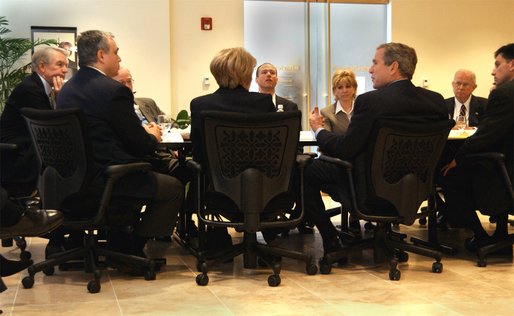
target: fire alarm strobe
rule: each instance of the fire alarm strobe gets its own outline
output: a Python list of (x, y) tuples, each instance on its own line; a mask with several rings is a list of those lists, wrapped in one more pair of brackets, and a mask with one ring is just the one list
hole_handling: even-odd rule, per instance
[(202, 17), (201, 20), (201, 30), (212, 30), (212, 18), (210, 17)]

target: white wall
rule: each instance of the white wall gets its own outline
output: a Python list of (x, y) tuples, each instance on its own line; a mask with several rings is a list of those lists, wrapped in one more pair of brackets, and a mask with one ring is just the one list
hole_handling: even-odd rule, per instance
[(136, 96), (153, 98), (165, 113), (171, 114), (170, 73), (170, 49), (169, 14), (169, 0), (20, 0), (0, 0), (0, 16), (6, 16), (9, 22), (9, 28), (14, 32), (7, 34), (11, 37), (23, 37), (30, 38), (30, 26), (76, 26), (78, 33), (92, 29), (97, 29), (112, 32), (120, 49), (119, 53), (122, 59), (121, 65), (130, 69), (135, 80)]
[[(172, 106), (178, 110), (183, 109), (189, 110), (189, 105), (192, 98), (214, 92), (218, 87), (209, 70), (210, 63), (215, 54), (222, 49), (239, 46), (244, 46), (243, 0), (170, 0), (171, 32), (172, 51), (171, 56), (172, 63), (171, 76)], [(213, 29), (209, 31), (201, 31), (200, 26), (201, 17), (211, 17), (213, 21)], [(202, 79), (205, 74), (209, 77), (211, 84), (207, 86), (202, 85)]]

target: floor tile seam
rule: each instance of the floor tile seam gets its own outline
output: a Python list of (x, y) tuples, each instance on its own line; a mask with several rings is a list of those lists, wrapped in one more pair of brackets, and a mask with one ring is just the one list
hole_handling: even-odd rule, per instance
[[(209, 292), (215, 297), (218, 301), (226, 310), (228, 312), (232, 315), (236, 315), (234, 313), (219, 296), (208, 286), (210, 285), (202, 286), (204, 287), (208, 287)], [(179, 256), (178, 258), (182, 263), (185, 266), (189, 269), (194, 277), (195, 279), (196, 277), (196, 272), (184, 261), (182, 257)], [(196, 281), (193, 278), (192, 282)], [(199, 286), (201, 285), (196, 285)]]
[(104, 274), (105, 274), (107, 278), (113, 293), (115, 301), (119, 311), (119, 315), (123, 316), (124, 315), (123, 312), (121, 305), (121, 304), (117, 295), (114, 284), (113, 285), (112, 279), (108, 270), (106, 270)]

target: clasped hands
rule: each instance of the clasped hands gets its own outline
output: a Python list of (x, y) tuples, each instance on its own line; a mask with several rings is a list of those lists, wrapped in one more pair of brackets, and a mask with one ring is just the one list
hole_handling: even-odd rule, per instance
[(160, 126), (154, 122), (150, 122), (152, 123), (142, 125), (144, 129), (145, 129), (147, 133), (153, 135), (160, 143), (162, 140), (162, 130)]
[(310, 112), (309, 117), (309, 123), (313, 131), (316, 132), (319, 128), (324, 127), (324, 117), (320, 114), (319, 109), (317, 106)]

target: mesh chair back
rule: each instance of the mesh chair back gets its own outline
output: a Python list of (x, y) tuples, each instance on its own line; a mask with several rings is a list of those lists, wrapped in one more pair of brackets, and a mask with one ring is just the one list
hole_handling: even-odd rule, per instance
[(205, 111), (201, 113), (203, 128), (203, 143), (208, 177), (210, 181), (210, 190), (228, 197), (240, 211), (244, 212), (246, 217), (250, 214), (256, 216), (265, 209), (270, 201), (275, 197), (288, 191), (295, 162), (299, 138), (300, 112), (264, 113), (251, 114), (213, 111)]
[(40, 110), (25, 108), (20, 111), (25, 118), (41, 167), (38, 187), (43, 200), (43, 208), (60, 208), (62, 201), (71, 195), (80, 191), (85, 184), (89, 173), (89, 149), (83, 127), (83, 119), (79, 109), (52, 110)]
[(367, 183), (371, 184), (372, 195), (386, 200), (392, 204), (402, 219), (403, 223), (409, 225), (413, 223), (421, 203), (429, 198), (429, 195), (433, 193), (434, 187), (433, 181), (435, 169), (448, 137), (449, 132), (454, 124), (453, 120), (437, 121), (433, 123), (405, 122), (390, 120), (378, 120), (374, 129), (374, 136), (375, 142), (369, 146), (368, 157), (370, 157)]

